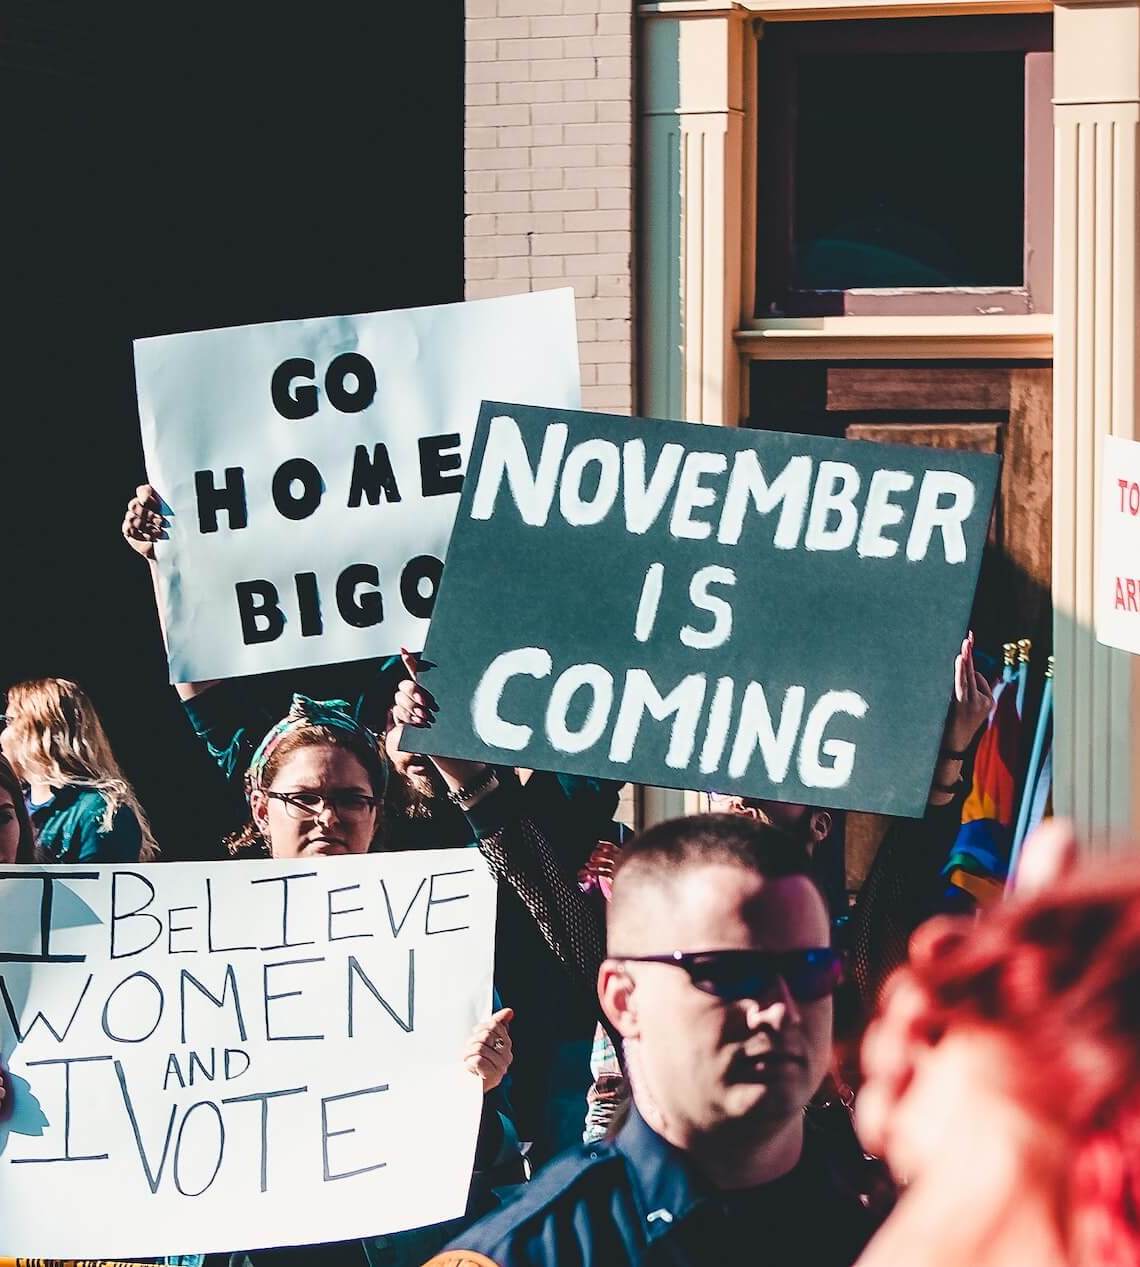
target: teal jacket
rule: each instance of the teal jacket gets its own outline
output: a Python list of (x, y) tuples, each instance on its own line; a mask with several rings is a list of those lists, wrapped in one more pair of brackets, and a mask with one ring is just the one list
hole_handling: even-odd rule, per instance
[(141, 829), (133, 811), (123, 804), (116, 811), (108, 830), (103, 824), (107, 803), (102, 793), (92, 788), (69, 786), (55, 790), (51, 801), (33, 810), (31, 815), (39, 846), (51, 861), (66, 863), (126, 863), (138, 861), (142, 840)]

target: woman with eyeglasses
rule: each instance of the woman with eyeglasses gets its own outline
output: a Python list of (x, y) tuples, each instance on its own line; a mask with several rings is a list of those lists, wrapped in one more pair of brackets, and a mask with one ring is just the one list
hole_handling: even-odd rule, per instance
[[(356, 719), (345, 700), (316, 701), (297, 694), (287, 715), (271, 728), (254, 751), (244, 782), (251, 816), (243, 829), (227, 843), (233, 857), (315, 858), (357, 854), (386, 849), (385, 795), (390, 771), (381, 740)], [(492, 1167), (500, 1180), (514, 1155), (514, 1132), (505, 1101), (498, 1090), (512, 1062), (511, 1009), (504, 1007), (474, 1027), (464, 1054), (464, 1065), (481, 1080), (486, 1100), (476, 1156), (476, 1171), (484, 1171), (473, 1188), (471, 1218), (483, 1213), (493, 1202), (489, 1189)], [(260, 1251), (251, 1255), (256, 1267), (286, 1267), (318, 1253), (323, 1264), (383, 1266), (419, 1264), (439, 1247), (461, 1223), (330, 1246)], [(449, 786), (460, 790), (453, 799), (460, 809), (473, 810), (493, 788), (484, 767), (440, 760), (437, 764)]]
[(159, 852), (146, 816), (133, 789), (118, 765), (99, 717), (87, 693), (74, 682), (58, 677), (16, 683), (8, 692), (0, 749), (27, 790), (27, 804), (40, 848), (46, 861), (126, 863), (152, 860)]

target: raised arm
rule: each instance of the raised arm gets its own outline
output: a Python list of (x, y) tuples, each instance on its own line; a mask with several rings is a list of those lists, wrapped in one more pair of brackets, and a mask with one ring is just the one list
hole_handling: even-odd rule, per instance
[[(168, 522), (162, 510), (162, 499), (152, 485), (145, 484), (138, 486), (134, 497), (128, 502), (121, 528), (123, 537), (134, 551), (148, 563), (155, 593), (159, 622), (165, 639), (165, 630), (161, 605), (158, 601), (158, 587), (155, 542), (168, 539)], [(175, 688), (181, 700), (189, 700), (219, 684), (217, 679), (196, 682), (176, 683)]]

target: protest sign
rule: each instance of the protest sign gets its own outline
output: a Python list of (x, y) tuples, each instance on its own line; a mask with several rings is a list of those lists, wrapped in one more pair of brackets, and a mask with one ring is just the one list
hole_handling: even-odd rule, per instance
[(717, 789), (795, 802), (906, 815), (922, 814), (948, 705), (954, 653), (966, 629), (996, 483), (999, 459), (989, 456), (485, 403), (426, 650), (425, 684), (440, 706), (431, 730), (404, 730), (405, 749), (682, 788)]
[(139, 340), (134, 344), (139, 407), (148, 478), (168, 506), (169, 540), (157, 543), (158, 585), (172, 682), (206, 680), (383, 655), (423, 645), (480, 401), (485, 397), (519, 398), (545, 405), (577, 407), (580, 393), (573, 292), (561, 290), (429, 308), (238, 327)]
[(9, 1091), (0, 1124), (0, 1253), (59, 1257), (138, 1257), (335, 1241), (425, 1225), (460, 1215), (465, 1209), (483, 1096), (480, 1080), (463, 1067), (463, 1051), (474, 1023), (491, 1013), (495, 887), (479, 852), (473, 849), (351, 856), (297, 863), (268, 860), (147, 866), (25, 866), (0, 870), (0, 1047)]
[(1097, 639), (1101, 644), (1140, 654), (1140, 443), (1107, 435), (1103, 441), (1099, 535), (1097, 541), (1095, 622)]

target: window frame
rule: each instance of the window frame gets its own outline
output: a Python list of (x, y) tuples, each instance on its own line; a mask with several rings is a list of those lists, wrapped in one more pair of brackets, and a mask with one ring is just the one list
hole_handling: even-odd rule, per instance
[[(1047, 15), (1008, 14), (982, 17), (863, 18), (755, 23), (749, 88), (754, 124), (748, 131), (751, 226), (746, 293), (752, 297), (746, 312), (745, 329), (775, 319), (878, 317), (1022, 317), (1052, 312), (1053, 161), (1052, 118), (1052, 24)], [(787, 125), (794, 116), (798, 58), (811, 53), (934, 52), (1021, 52), (1026, 56), (1023, 282), (1020, 286), (932, 288), (858, 288), (824, 291), (797, 290), (790, 286), (794, 254), (794, 128)], [(780, 119), (783, 127), (769, 139), (762, 131), (766, 118)]]

